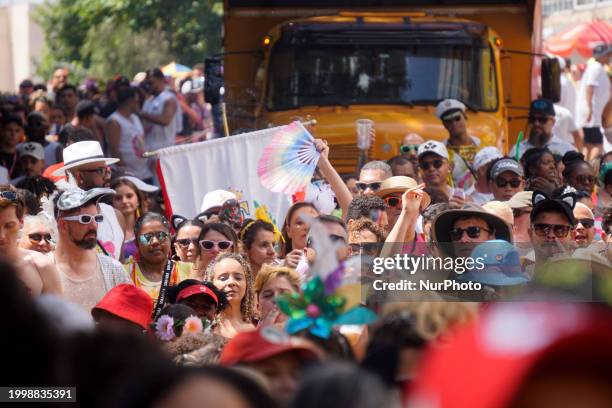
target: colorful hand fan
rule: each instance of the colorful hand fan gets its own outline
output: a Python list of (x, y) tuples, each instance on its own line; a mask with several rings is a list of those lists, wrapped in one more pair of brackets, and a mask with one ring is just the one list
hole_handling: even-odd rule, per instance
[(275, 134), (265, 149), (258, 163), (258, 172), (262, 185), (273, 192), (280, 192), (291, 195), (302, 189), (310, 182), (320, 155), (314, 144), (314, 137), (298, 122), (294, 122), (289, 125), (283, 127)]

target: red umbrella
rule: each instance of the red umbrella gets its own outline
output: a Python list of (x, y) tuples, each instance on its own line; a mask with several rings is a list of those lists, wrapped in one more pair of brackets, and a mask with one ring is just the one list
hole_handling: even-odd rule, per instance
[(565, 30), (547, 39), (545, 47), (547, 52), (564, 57), (570, 57), (575, 50), (584, 57), (587, 58), (591, 57), (593, 48), (598, 45), (604, 43), (612, 43), (612, 24), (606, 21), (595, 21), (593, 22), (580, 24)]

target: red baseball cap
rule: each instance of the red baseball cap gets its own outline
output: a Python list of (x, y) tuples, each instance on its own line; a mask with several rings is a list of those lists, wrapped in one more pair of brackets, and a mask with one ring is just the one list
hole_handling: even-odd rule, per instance
[(579, 361), (583, 364), (589, 364), (593, 361), (612, 361), (612, 312), (583, 304), (557, 303), (499, 303), (486, 310), (478, 321), (472, 325), (459, 328), (444, 344), (430, 347), (421, 362), (421, 371), (413, 383), (408, 385), (404, 391), (408, 396), (406, 406), (435, 408), (439, 407), (450, 408), (476, 407), (483, 408), (504, 408), (511, 403), (535, 367), (547, 366), (551, 362), (572, 362)]
[(238, 364), (255, 362), (267, 359), (288, 351), (297, 351), (303, 360), (318, 360), (322, 355), (321, 351), (313, 344), (308, 340), (290, 336), (286, 333), (281, 331), (274, 326), (265, 326), (258, 329), (239, 333), (233, 338), (228, 343), (223, 350), (220, 359), (220, 365), (230, 366)]
[(92, 310), (92, 316), (96, 309), (100, 309), (141, 326), (143, 329), (148, 330), (152, 320), (151, 317), (153, 306), (153, 300), (145, 291), (131, 284), (121, 284), (111, 289), (98, 303)]
[(195, 284), (185, 288), (179, 292), (176, 298), (177, 303), (184, 299), (185, 299), (191, 296), (203, 294), (208, 296), (214, 300), (215, 304), (219, 305), (218, 298), (214, 291), (205, 285), (199, 284)]

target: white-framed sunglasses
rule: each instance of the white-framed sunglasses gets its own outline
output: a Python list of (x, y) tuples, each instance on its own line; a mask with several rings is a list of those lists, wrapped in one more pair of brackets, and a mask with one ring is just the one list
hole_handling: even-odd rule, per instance
[(86, 214), (82, 214), (80, 215), (63, 217), (64, 220), (69, 221), (73, 221), (78, 222), (85, 225), (89, 224), (93, 221), (94, 221), (98, 224), (103, 222), (104, 220), (104, 216), (103, 214), (91, 215)]

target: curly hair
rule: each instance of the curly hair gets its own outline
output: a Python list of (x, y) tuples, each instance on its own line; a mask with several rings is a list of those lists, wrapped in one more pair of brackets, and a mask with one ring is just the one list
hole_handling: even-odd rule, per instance
[(259, 296), (265, 284), (278, 277), (284, 277), (290, 284), (297, 293), (300, 289), (300, 276), (295, 270), (284, 266), (270, 265), (263, 265), (256, 277), (254, 287), (255, 294)]
[(218, 263), (225, 259), (232, 259), (238, 262), (242, 267), (245, 274), (246, 286), (246, 292), (241, 301), (240, 310), (243, 321), (250, 322), (254, 315), (254, 288), (253, 275), (250, 267), (248, 263), (242, 255), (235, 253), (220, 253), (208, 266), (205, 273), (206, 280), (209, 281), (214, 282), (214, 270)]
[(359, 218), (364, 217), (370, 218), (372, 210), (381, 210), (383, 211), (387, 209), (387, 206), (382, 198), (375, 196), (369, 195), (367, 196), (363, 196), (355, 197), (351, 202), (347, 210), (346, 220), (355, 220)]
[(372, 232), (376, 237), (378, 242), (384, 242), (386, 238), (386, 232), (380, 226), (369, 219), (364, 217), (355, 220), (349, 224), (348, 233), (349, 237), (353, 237), (360, 232), (366, 230)]

